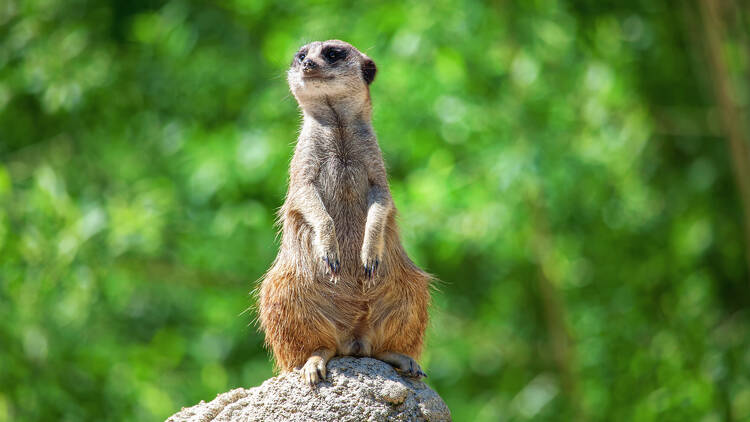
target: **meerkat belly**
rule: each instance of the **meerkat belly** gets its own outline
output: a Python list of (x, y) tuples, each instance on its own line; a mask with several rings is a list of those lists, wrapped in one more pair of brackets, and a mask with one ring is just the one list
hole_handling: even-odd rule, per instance
[(319, 179), (320, 193), (325, 206), (334, 223), (345, 273), (353, 275), (359, 274), (361, 268), (360, 255), (367, 215), (367, 197), (369, 189), (369, 183), (364, 162), (338, 157), (332, 157), (326, 164), (321, 172), (321, 179)]

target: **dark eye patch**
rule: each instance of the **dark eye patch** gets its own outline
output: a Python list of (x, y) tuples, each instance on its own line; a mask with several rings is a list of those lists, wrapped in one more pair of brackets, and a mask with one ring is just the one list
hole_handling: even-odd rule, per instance
[(340, 60), (346, 58), (347, 54), (346, 50), (340, 48), (334, 47), (327, 47), (322, 50), (321, 54), (328, 63), (333, 63)]

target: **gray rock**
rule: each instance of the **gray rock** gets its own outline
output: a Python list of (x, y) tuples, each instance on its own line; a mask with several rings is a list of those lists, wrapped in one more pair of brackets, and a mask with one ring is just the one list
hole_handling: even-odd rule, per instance
[(306, 385), (298, 371), (280, 375), (264, 382), (261, 386), (249, 389), (239, 388), (219, 395), (212, 401), (185, 408), (169, 418), (167, 422), (313, 421), (451, 421), (450, 411), (438, 394), (421, 381), (400, 376), (390, 365), (376, 359), (344, 357), (332, 359), (328, 364), (327, 380), (314, 387)]

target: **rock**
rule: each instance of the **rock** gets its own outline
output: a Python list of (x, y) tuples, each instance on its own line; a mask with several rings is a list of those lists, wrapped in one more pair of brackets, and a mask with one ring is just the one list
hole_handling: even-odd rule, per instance
[(169, 418), (166, 422), (313, 421), (451, 421), (450, 411), (438, 394), (421, 381), (401, 376), (389, 365), (376, 359), (344, 357), (332, 359), (328, 364), (327, 380), (314, 387), (305, 384), (299, 371), (283, 374), (265, 381), (261, 386), (249, 389), (240, 388), (218, 395), (213, 401), (206, 403), (202, 402), (190, 408), (185, 408)]

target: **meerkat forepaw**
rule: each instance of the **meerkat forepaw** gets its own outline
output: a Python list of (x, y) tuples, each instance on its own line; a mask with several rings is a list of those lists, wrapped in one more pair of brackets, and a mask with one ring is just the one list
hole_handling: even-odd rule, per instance
[(317, 355), (309, 358), (302, 369), (303, 380), (309, 385), (313, 386), (326, 379), (326, 361)]
[(376, 278), (378, 271), (382, 263), (382, 247), (377, 248), (369, 245), (364, 245), (361, 256), (365, 277), (372, 282)]
[(336, 274), (337, 275), (340, 269), (340, 262), (336, 254), (334, 255), (327, 255), (323, 257), (323, 261), (326, 265), (326, 269), (331, 274), (333, 282), (337, 280)]
[(364, 261), (364, 266), (365, 276), (371, 281), (376, 275), (377, 270), (380, 264), (379, 258), (371, 258)]
[(326, 272), (330, 273), (333, 279), (338, 273), (341, 267), (338, 242), (336, 241), (335, 234), (333, 234), (324, 238), (319, 238), (317, 242), (318, 246), (319, 254), (326, 268)]

